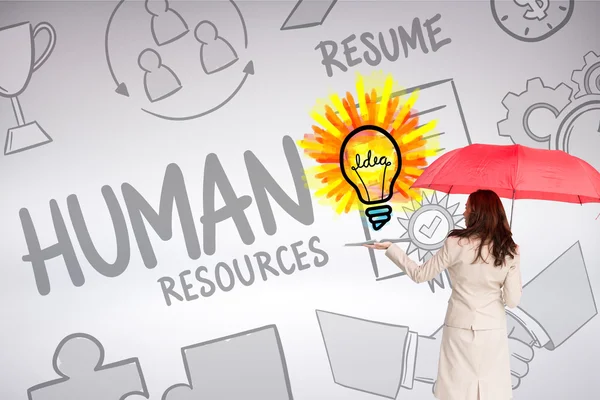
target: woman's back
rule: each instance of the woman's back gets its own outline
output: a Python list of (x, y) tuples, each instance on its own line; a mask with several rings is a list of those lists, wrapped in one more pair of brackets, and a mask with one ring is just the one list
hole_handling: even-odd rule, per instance
[(496, 266), (488, 245), (482, 246), (480, 259), (477, 257), (480, 240), (476, 239), (449, 237), (446, 244), (451, 257), (450, 264), (448, 270), (452, 286), (452, 293), (450, 297), (445, 322), (449, 326), (467, 329), (498, 329), (506, 326), (506, 316), (504, 306), (514, 307), (519, 303), (521, 292), (521, 280), (519, 270), (519, 256), (518, 251), (514, 258), (507, 256), (502, 266)]
[[(464, 212), (466, 228), (452, 230), (439, 251), (420, 267), (398, 246), (389, 242), (377, 243), (367, 246), (386, 250), (385, 254), (413, 280), (418, 283), (428, 281), (447, 269), (450, 276), (452, 291), (448, 305), (442, 337), (437, 379), (434, 392), (436, 398), (472, 400), (481, 399), (511, 399), (512, 392), (509, 348), (508, 344), (505, 306), (513, 308), (518, 305), (522, 292), (519, 248), (512, 239), (512, 233), (499, 197), (491, 190), (479, 190), (469, 195)], [(485, 245), (481, 246), (482, 239)]]

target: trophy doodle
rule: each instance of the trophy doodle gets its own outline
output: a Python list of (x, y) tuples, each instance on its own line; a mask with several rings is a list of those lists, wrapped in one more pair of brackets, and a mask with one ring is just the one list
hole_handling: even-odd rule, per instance
[[(26, 123), (19, 101), (18, 96), (25, 91), (34, 72), (44, 64), (54, 49), (56, 38), (55, 29), (49, 24), (43, 21), (34, 27), (28, 22), (24, 22), (0, 28), (0, 54), (2, 54), (2, 63), (0, 63), (0, 96), (10, 98), (17, 123), (17, 127), (10, 128), (7, 133), (4, 151), (5, 155), (21, 152), (51, 142), (51, 138), (36, 121)], [(39, 57), (35, 60), (35, 39), (41, 31), (46, 31), (49, 36), (49, 41), (46, 47)]]

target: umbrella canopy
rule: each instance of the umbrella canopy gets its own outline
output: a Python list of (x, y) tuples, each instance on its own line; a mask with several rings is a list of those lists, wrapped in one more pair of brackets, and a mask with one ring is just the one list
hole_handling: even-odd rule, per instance
[(501, 197), (515, 199), (534, 199), (574, 203), (600, 202), (600, 172), (586, 162), (563, 151), (536, 149), (516, 144), (512, 145), (474, 144), (447, 152), (430, 164), (411, 187), (422, 188), (457, 194), (469, 194), (479, 189), (489, 189), (494, 191)]

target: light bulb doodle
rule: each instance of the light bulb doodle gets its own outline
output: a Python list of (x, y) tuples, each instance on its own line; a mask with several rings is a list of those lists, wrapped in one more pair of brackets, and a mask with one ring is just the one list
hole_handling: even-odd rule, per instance
[[(312, 110), (311, 115), (318, 125), (312, 125), (312, 133), (308, 133), (298, 142), (305, 154), (318, 164), (304, 168), (307, 183), (321, 204), (332, 207), (338, 215), (352, 211), (364, 212), (374, 229), (379, 230), (389, 221), (394, 204), (404, 205), (414, 200), (422, 200), (421, 190), (410, 187), (428, 165), (431, 157), (437, 156), (441, 149), (438, 140), (439, 133), (435, 131), (437, 121), (433, 119), (423, 122), (414, 107), (419, 95), (418, 90), (408, 92), (394, 87), (396, 83), (391, 75), (384, 76), (379, 72), (375, 72), (367, 80), (359, 73), (356, 82), (356, 97), (347, 91), (344, 97), (332, 93), (326, 102), (317, 102), (317, 108)], [(366, 91), (367, 81), (372, 89)]]
[(364, 125), (352, 131), (344, 140), (340, 149), (340, 162), (341, 172), (345, 180), (353, 187), (361, 203), (372, 206), (365, 209), (365, 213), (374, 230), (379, 230), (391, 219), (392, 207), (384, 203), (392, 199), (394, 191), (394, 185), (400, 173), (402, 165), (402, 160), (400, 148), (392, 136), (384, 129), (375, 125)]

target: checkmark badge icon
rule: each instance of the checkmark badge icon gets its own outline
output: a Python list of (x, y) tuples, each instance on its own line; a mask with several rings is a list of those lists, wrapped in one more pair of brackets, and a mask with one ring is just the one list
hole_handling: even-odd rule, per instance
[(437, 230), (442, 221), (442, 220), (439, 216), (435, 216), (433, 220), (429, 225), (423, 224), (419, 230), (420, 233), (424, 235), (428, 238), (431, 239)]

